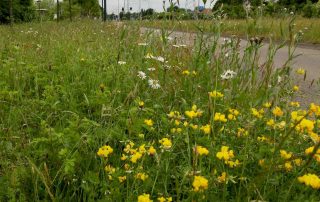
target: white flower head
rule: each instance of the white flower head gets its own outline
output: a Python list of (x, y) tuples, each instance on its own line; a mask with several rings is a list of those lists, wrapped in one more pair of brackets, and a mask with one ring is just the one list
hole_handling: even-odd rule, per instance
[(234, 75), (235, 77), (237, 73), (231, 70), (229, 70), (225, 71), (222, 75), (220, 75), (223, 80), (226, 80), (234, 78)]
[(138, 46), (147, 46), (149, 44), (145, 43), (138, 43)]
[(125, 65), (127, 63), (124, 61), (118, 61), (118, 64), (121, 65)]
[(159, 89), (161, 87), (158, 80), (149, 79), (148, 82), (149, 86), (153, 89)]
[(155, 71), (155, 68), (154, 67), (150, 67), (149, 69), (148, 67), (148, 71)]
[(138, 75), (137, 76), (141, 79), (143, 80), (146, 79), (146, 74), (142, 71), (138, 71)]
[(161, 62), (165, 62), (165, 61), (164, 57), (160, 56), (152, 58)]

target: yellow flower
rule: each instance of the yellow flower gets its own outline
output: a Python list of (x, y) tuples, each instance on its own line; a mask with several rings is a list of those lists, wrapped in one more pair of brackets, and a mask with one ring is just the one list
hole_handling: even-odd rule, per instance
[(157, 198), (158, 201), (161, 202), (172, 202), (172, 197), (168, 197), (166, 198), (162, 196), (162, 197)]
[(218, 182), (221, 183), (227, 182), (226, 181), (226, 175), (227, 177), (226, 172), (224, 172), (221, 174), (222, 175), (218, 177)]
[(139, 148), (139, 152), (142, 154), (144, 154), (146, 152), (145, 145), (146, 144), (142, 144)]
[(269, 102), (267, 102), (262, 105), (266, 108), (270, 108), (272, 104)]
[(148, 151), (148, 154), (151, 155), (155, 155), (156, 153), (156, 149), (152, 146), (151, 145)]
[(198, 129), (198, 125), (190, 124), (189, 126), (193, 129), (195, 130)]
[(290, 106), (294, 107), (298, 107), (296, 108), (300, 107), (300, 103), (298, 102), (290, 102)]
[(265, 159), (260, 159), (259, 162), (258, 162), (261, 167), (263, 167), (265, 163)]
[(273, 127), (274, 127), (275, 123), (276, 122), (272, 119), (269, 119), (266, 124), (268, 125), (266, 126)]
[(222, 93), (215, 90), (211, 92), (209, 92), (209, 96), (213, 98), (223, 98), (224, 96)]
[(301, 183), (303, 183), (308, 186), (310, 186), (315, 189), (320, 189), (320, 179), (317, 175), (313, 174), (306, 174), (300, 177), (298, 177), (298, 181)]
[(180, 112), (176, 111), (170, 111), (170, 113), (166, 115), (170, 118), (182, 119), (181, 118)]
[(172, 147), (172, 143), (171, 140), (170, 140), (167, 138), (161, 138), (163, 139), (159, 140), (159, 142), (162, 146), (164, 149), (170, 149)]
[(126, 176), (121, 176), (119, 177), (118, 178), (118, 179), (120, 183), (124, 182), (127, 178)]
[(298, 90), (299, 92), (299, 86), (295, 85), (294, 87), (293, 85), (293, 91), (297, 92)]
[(208, 149), (204, 147), (200, 146), (196, 146), (195, 151), (195, 153), (200, 155), (200, 156), (204, 155), (208, 155), (209, 153)]
[(291, 171), (293, 167), (292, 166), (291, 162), (286, 162), (284, 166), (286, 171), (289, 172)]
[(144, 122), (146, 125), (152, 127), (154, 123), (153, 120), (149, 119), (145, 119)]
[(289, 153), (284, 150), (280, 150), (280, 154), (281, 158), (285, 159), (286, 160), (290, 159), (292, 157), (292, 153), (290, 151)]
[(194, 179), (193, 184), (192, 182), (193, 190), (196, 192), (200, 192), (206, 190), (208, 187), (208, 180), (205, 178), (201, 176), (195, 176)]
[(229, 113), (230, 113), (235, 116), (237, 116), (241, 113), (237, 110), (235, 109), (229, 109)]
[(294, 160), (295, 165), (300, 166), (302, 165), (302, 159), (300, 158)]
[(261, 119), (263, 117), (263, 113), (264, 113), (263, 109), (262, 109), (258, 111), (257, 109), (253, 108), (251, 108), (251, 114), (257, 118)]
[(136, 152), (136, 153), (132, 155), (130, 160), (132, 163), (136, 163), (138, 159), (139, 160), (142, 156), (143, 155), (139, 152)]
[(187, 76), (191, 73), (189, 72), (191, 71), (185, 70), (182, 72), (182, 74)]
[(147, 174), (143, 173), (137, 173), (135, 177), (137, 179), (141, 179), (139, 180), (145, 181), (149, 176)]
[(305, 70), (302, 68), (300, 68), (296, 70), (296, 73), (302, 75), (306, 74), (305, 73)]
[(315, 114), (316, 116), (320, 116), (320, 106), (317, 105), (313, 103), (311, 103), (310, 106), (309, 110)]
[[(305, 150), (305, 154), (308, 155), (312, 154), (314, 150), (314, 146), (310, 147)], [(320, 154), (320, 150), (319, 148), (316, 152), (316, 154)]]
[(144, 106), (144, 102), (143, 101), (139, 101), (138, 104), (140, 108), (143, 108)]
[(222, 145), (221, 150), (220, 152), (217, 152), (216, 157), (220, 159), (220, 160), (222, 159), (226, 161), (227, 161), (232, 158), (234, 157), (233, 150), (229, 150), (229, 147), (227, 146), (223, 146)]
[(148, 194), (144, 194), (146, 193), (143, 194), (138, 196), (138, 202), (151, 202), (154, 201), (150, 199), (150, 195)]
[(203, 126), (199, 129), (201, 130), (205, 133), (203, 134), (210, 134), (211, 132), (211, 126), (208, 124)]
[(238, 128), (237, 131), (238, 129), (237, 136), (239, 137), (244, 136), (248, 136), (249, 132), (242, 128)]
[(127, 159), (127, 156), (124, 154), (123, 153), (120, 159), (123, 161)]
[(115, 172), (115, 168), (110, 165), (106, 165), (108, 166), (105, 166), (105, 171), (110, 174), (114, 173)]
[(239, 164), (240, 166), (240, 164), (239, 160), (235, 160), (237, 161), (226, 161), (225, 163), (231, 168), (237, 167)]
[(98, 156), (102, 157), (106, 157), (107, 158), (112, 152), (113, 154), (113, 150), (110, 146), (106, 145), (104, 146), (103, 146), (100, 148), (99, 149), (97, 153)]
[(197, 113), (193, 111), (185, 111), (185, 115), (189, 117), (191, 119), (196, 118), (197, 117)]
[(275, 116), (279, 116), (279, 117), (283, 115), (284, 113), (281, 109), (280, 107), (275, 107), (272, 112)]
[(214, 117), (214, 121), (227, 122), (227, 120), (224, 114), (219, 113), (215, 113)]
[(231, 120), (236, 120), (235, 116), (232, 114), (228, 114), (228, 119)]

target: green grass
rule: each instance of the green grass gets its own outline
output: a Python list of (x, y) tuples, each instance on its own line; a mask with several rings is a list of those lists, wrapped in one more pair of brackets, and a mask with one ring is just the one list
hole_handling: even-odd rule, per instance
[[(0, 27), (0, 201), (137, 201), (145, 192), (154, 202), (160, 197), (172, 197), (173, 201), (317, 201), (318, 190), (299, 182), (298, 177), (308, 173), (319, 175), (319, 154), (312, 153), (305, 154), (306, 149), (313, 146), (318, 148), (320, 106), (314, 106), (306, 111), (290, 103), (294, 94), (289, 66), (274, 70), (271, 58), (264, 67), (259, 67), (256, 54), (261, 45), (253, 43), (247, 46), (243, 56), (238, 55), (239, 49), (236, 38), (222, 45), (218, 45), (219, 26), (212, 27), (213, 43), (205, 43), (206, 36), (199, 33), (194, 47), (174, 47), (174, 41), (169, 40), (167, 31), (163, 30), (160, 35), (152, 32), (141, 34), (137, 23), (116, 24), (87, 21), (17, 25)], [(237, 73), (233, 78), (225, 80), (220, 76), (229, 70)], [(150, 79), (157, 80), (161, 88), (153, 89), (148, 83)], [(200, 156), (200, 150), (194, 150), (199, 145), (209, 150), (207, 155)], [(224, 159), (218, 158), (224, 145), (229, 147), (229, 152), (224, 154)], [(197, 190), (196, 176), (203, 176), (202, 187)], [(214, 89), (224, 95), (219, 97), (209, 96)], [(103, 150), (104, 146), (110, 146), (113, 150), (109, 155)], [(145, 72), (147, 79), (138, 78), (139, 71)], [(157, 152), (149, 154), (152, 146)], [(299, 116), (292, 116), (290, 112), (297, 112)], [(283, 149), (288, 155), (279, 155)], [(149, 176), (142, 181), (142, 174)], [(279, 76), (287, 79), (279, 82)], [(263, 105), (270, 101), (269, 108)], [(276, 114), (276, 106), (281, 108)], [(271, 44), (275, 49), (278, 45)], [(160, 56), (167, 62), (162, 62)]]
[[(238, 36), (242, 38), (247, 38), (258, 36), (272, 39), (278, 41), (283, 41), (288, 40), (288, 32), (289, 18), (277, 18), (263, 17), (256, 19), (242, 19), (226, 19), (222, 20), (221, 33), (225, 36), (229, 36), (234, 35)], [(168, 21), (158, 21), (156, 20), (154, 21), (143, 22), (144, 26), (150, 27), (159, 28), (173, 29), (177, 31), (198, 32), (199, 28), (205, 32), (210, 32), (212, 28), (217, 21), (207, 20), (206, 21), (200, 20), (181, 21), (173, 23), (168, 23)], [(320, 21), (317, 19), (311, 19), (299, 17), (295, 21), (294, 32), (303, 31), (303, 36), (300, 42), (312, 44), (320, 44), (320, 38)]]

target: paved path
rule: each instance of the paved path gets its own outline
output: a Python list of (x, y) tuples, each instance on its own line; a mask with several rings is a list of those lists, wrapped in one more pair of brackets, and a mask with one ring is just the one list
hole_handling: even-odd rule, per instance
[[(301, 79), (296, 79), (296, 81), (300, 87), (300, 91), (295, 98), (295, 100), (300, 101), (303, 106), (308, 106), (312, 102), (320, 104), (320, 48), (317, 48), (305, 46), (300, 46), (296, 48), (295, 55), (300, 55), (291, 62), (293, 70), (300, 68), (306, 69), (307, 75), (306, 80)], [(170, 34), (170, 36), (179, 42), (190, 46), (194, 46), (194, 41), (196, 37), (196, 33), (183, 32), (175, 31)], [(275, 67), (282, 67), (288, 58), (288, 47), (284, 46), (283, 48), (279, 49), (275, 56), (274, 61)], [(260, 62), (262, 63), (266, 60), (269, 44), (265, 42), (263, 46), (260, 50)], [(161, 30), (149, 28), (142, 28), (140, 32), (144, 33), (148, 31), (152, 31), (159, 34)], [(248, 42), (245, 40), (241, 40), (240, 47), (242, 51), (245, 48)]]

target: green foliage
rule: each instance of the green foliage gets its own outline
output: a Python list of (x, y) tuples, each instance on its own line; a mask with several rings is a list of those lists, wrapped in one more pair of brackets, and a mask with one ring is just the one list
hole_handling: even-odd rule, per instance
[(12, 10), (13, 18), (14, 22), (28, 22), (34, 19), (35, 17), (35, 9), (33, 6), (33, 2), (32, 0), (1, 0), (0, 3), (0, 23), (9, 23), (10, 21), (10, 7), (11, 3), (10, 2), (12, 1)]

